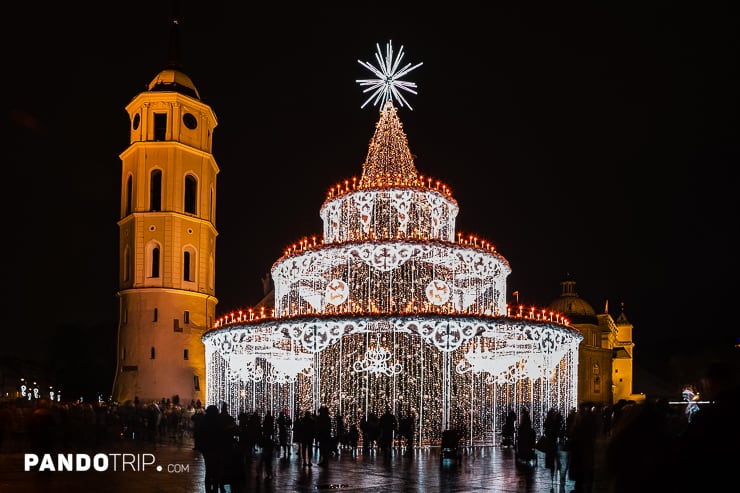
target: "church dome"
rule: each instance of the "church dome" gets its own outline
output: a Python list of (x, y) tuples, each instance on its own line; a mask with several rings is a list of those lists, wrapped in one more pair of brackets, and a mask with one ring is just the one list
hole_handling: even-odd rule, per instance
[(549, 309), (556, 312), (561, 313), (567, 317), (574, 323), (597, 323), (596, 313), (592, 306), (586, 301), (578, 296), (575, 290), (575, 281), (569, 280), (561, 282), (562, 291), (560, 297), (555, 300), (548, 305)]
[(171, 68), (166, 68), (157, 74), (148, 86), (148, 91), (171, 91), (180, 93), (194, 98), (200, 100), (199, 94), (194, 84), (188, 75), (179, 70)]

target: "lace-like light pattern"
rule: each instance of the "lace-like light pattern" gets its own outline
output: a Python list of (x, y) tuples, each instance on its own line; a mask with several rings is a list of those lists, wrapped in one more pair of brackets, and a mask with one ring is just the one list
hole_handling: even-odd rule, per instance
[(291, 248), (272, 265), (275, 305), (273, 314), (240, 313), (224, 319), (202, 337), (206, 347), (208, 404), (226, 401), (231, 409), (278, 412), (286, 407), (293, 413), (327, 404), (333, 414), (342, 413), (349, 425), (371, 412), (382, 413), (387, 404), (396, 413), (415, 413), (418, 444), (439, 444), (443, 429), (465, 428), (468, 443), (494, 443), (508, 409), (527, 407), (540, 434), (546, 410), (557, 407), (563, 414), (577, 405), (578, 345), (583, 337), (558, 315), (521, 307), (512, 314), (506, 303), (506, 279), (511, 271), (507, 260), (487, 244), (455, 237), (455, 221), (459, 208), (446, 186), (418, 175), (395, 109), (389, 100), (381, 113), (360, 179), (331, 190), (320, 212), (324, 225), (324, 239)]

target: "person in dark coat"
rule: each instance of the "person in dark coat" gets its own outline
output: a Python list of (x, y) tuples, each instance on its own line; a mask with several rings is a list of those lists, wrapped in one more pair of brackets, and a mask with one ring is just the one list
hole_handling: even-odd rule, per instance
[(514, 438), (515, 430), (516, 426), (517, 416), (514, 410), (510, 408), (505, 420), (504, 424), (502, 428), (502, 440), (501, 445), (504, 446), (509, 447), (513, 446), (514, 442)]
[(344, 417), (340, 412), (336, 416), (336, 437), (338, 445), (342, 447), (347, 447), (347, 431), (344, 419)]
[(405, 429), (404, 433), (406, 442), (406, 455), (410, 456), (413, 454), (415, 431), (416, 433), (416, 417), (414, 409), (409, 409), (409, 411), (405, 418)]
[(275, 441), (271, 432), (272, 428), (264, 426), (264, 422), (267, 421), (267, 415), (266, 418), (263, 422), (263, 428), (260, 439), (259, 444), (261, 451), (260, 459), (257, 466), (257, 471), (258, 477), (263, 471), (267, 480), (273, 478), (273, 462), (275, 451)]
[(331, 428), (331, 419), (328, 407), (324, 406), (321, 406), (318, 413), (315, 424), (316, 434), (316, 439), (319, 445), (319, 466), (327, 466), (329, 457), (333, 448)]
[(203, 435), (203, 424), (205, 416), (204, 408), (200, 407), (196, 408), (191, 418), (192, 424), (194, 445), (193, 450), (200, 451), (201, 443)]
[(231, 436), (224, 426), (217, 406), (209, 405), (206, 409), (202, 424), (202, 433), (199, 447), (205, 464), (205, 493), (225, 493), (225, 465), (231, 451)]
[(347, 436), (347, 444), (351, 451), (352, 457), (356, 457), (358, 444), (359, 440), (359, 430), (356, 424), (353, 423), (350, 427)]
[(248, 462), (254, 457), (256, 448), (258, 445), (262, 428), (262, 421), (258, 412), (254, 411), (245, 418), (243, 425), (241, 417), (240, 419), (239, 442), (246, 459)]
[(595, 445), (597, 436), (601, 431), (601, 418), (591, 403), (586, 402), (581, 404), (569, 431), (569, 458), (568, 475), (574, 482), (574, 493), (590, 493), (593, 489), (595, 458)]
[(282, 458), (288, 458), (291, 454), (290, 434), (292, 426), (292, 421), (287, 412), (287, 407), (286, 410), (279, 413), (277, 421), (278, 433), (278, 440)]
[[(554, 480), (555, 472), (561, 470), (559, 451), (559, 443), (564, 430), (564, 420), (562, 415), (556, 408), (551, 408), (548, 412), (544, 422), (545, 452), (545, 467), (551, 470), (551, 480)], [(564, 479), (561, 476), (561, 481)]]
[(275, 426), (275, 421), (274, 417), (270, 411), (271, 410), (267, 410), (262, 421), (262, 425), (261, 434), (269, 436), (270, 438), (274, 438)]
[(524, 462), (528, 462), (536, 459), (535, 449), (536, 437), (534, 430), (531, 423), (531, 418), (528, 409), (523, 408), (521, 412), (520, 422), (517, 431), (517, 446), (516, 450), (517, 454), (517, 460)]
[(379, 434), (378, 441), (380, 449), (385, 453), (389, 453), (394, 439), (394, 435), (398, 427), (398, 422), (396, 416), (391, 411), (390, 407), (386, 405), (385, 411), (381, 416), (379, 420)]
[(301, 418), (296, 422), (296, 434), (299, 441), (299, 454), (303, 467), (312, 467), (313, 449), (313, 444), (315, 437), (315, 423), (313, 415), (311, 411), (307, 410)]

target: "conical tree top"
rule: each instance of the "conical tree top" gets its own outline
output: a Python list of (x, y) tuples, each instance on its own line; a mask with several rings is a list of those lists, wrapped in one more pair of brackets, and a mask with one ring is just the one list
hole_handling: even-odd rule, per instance
[(415, 186), (418, 175), (401, 122), (397, 114), (397, 109), (390, 98), (384, 105), (380, 113), (380, 117), (376, 125), (375, 132), (370, 142), (367, 156), (363, 168), (362, 176), (358, 188), (369, 188), (398, 185), (404, 186)]

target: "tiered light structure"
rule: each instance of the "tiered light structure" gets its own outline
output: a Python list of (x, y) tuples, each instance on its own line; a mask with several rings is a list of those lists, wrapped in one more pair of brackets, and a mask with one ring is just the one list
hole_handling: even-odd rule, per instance
[[(370, 412), (381, 414), (387, 405), (396, 413), (413, 411), (416, 415), (418, 444), (438, 445), (443, 429), (465, 429), (470, 443), (493, 443), (508, 409), (526, 406), (532, 413), (535, 426), (541, 428), (546, 411), (554, 406), (564, 413), (577, 405), (577, 350), (582, 336), (557, 314), (521, 306), (512, 310), (506, 304), (506, 279), (512, 269), (491, 244), (471, 235), (455, 234), (458, 206), (448, 186), (418, 173), (389, 88), (384, 92), (381, 112), (369, 148), (360, 179), (346, 180), (330, 190), (320, 211), (324, 226), (323, 239), (303, 240), (290, 247), (272, 266), (275, 306), (272, 313), (241, 312), (223, 317), (203, 336), (207, 360), (207, 403), (227, 402), (232, 410), (277, 412), (288, 407), (293, 415), (326, 404), (334, 414), (341, 413), (349, 424)], [(393, 61), (390, 43), (386, 59), (377, 56), (386, 85), (398, 85), (391, 72), (401, 60)]]

